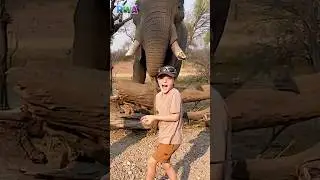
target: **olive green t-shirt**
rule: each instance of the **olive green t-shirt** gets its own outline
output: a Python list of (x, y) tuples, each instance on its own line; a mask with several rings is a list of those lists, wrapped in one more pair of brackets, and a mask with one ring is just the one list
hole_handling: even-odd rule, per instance
[(182, 100), (180, 92), (175, 88), (173, 88), (166, 94), (160, 92), (156, 95), (155, 104), (155, 109), (158, 115), (162, 115), (164, 116), (172, 114), (179, 113), (180, 117), (178, 121), (159, 121), (158, 124), (159, 131), (158, 138), (158, 142), (164, 144), (181, 144), (182, 142), (182, 129), (183, 125), (182, 116)]

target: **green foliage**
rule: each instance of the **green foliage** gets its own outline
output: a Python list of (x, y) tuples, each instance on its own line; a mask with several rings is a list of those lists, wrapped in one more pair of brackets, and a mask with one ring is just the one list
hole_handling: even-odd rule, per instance
[(196, 0), (194, 8), (194, 16), (197, 17), (203, 13), (204, 12), (206, 12), (210, 10), (210, 5), (209, 0)]
[(209, 32), (210, 22), (210, 16), (209, 18), (210, 11), (210, 7), (209, 0), (196, 0), (194, 4), (194, 8), (191, 15), (185, 22), (188, 32), (188, 43), (187, 47), (192, 46), (196, 47), (196, 42), (193, 42), (198, 38), (203, 38), (204, 32), (205, 34), (208, 30)]

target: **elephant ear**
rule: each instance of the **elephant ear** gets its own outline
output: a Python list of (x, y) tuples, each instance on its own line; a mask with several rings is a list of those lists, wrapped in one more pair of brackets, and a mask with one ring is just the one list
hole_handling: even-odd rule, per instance
[(183, 21), (185, 15), (184, 10), (184, 0), (178, 0), (177, 13), (176, 12), (175, 17), (174, 19), (175, 23), (181, 23), (179, 22)]

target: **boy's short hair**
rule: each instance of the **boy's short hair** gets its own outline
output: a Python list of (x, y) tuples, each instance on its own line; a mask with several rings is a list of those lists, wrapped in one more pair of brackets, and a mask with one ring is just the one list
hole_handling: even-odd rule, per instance
[(173, 66), (167, 65), (162, 67), (158, 70), (157, 78), (161, 77), (159, 76), (167, 75), (175, 79), (177, 76), (177, 72), (176, 70)]

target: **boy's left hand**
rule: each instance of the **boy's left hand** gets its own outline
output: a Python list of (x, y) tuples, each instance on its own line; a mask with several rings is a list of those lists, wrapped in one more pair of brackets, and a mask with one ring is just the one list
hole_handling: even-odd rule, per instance
[(152, 123), (155, 119), (154, 115), (147, 115), (143, 116), (140, 120), (142, 121), (142, 123), (149, 125), (153, 124)]

